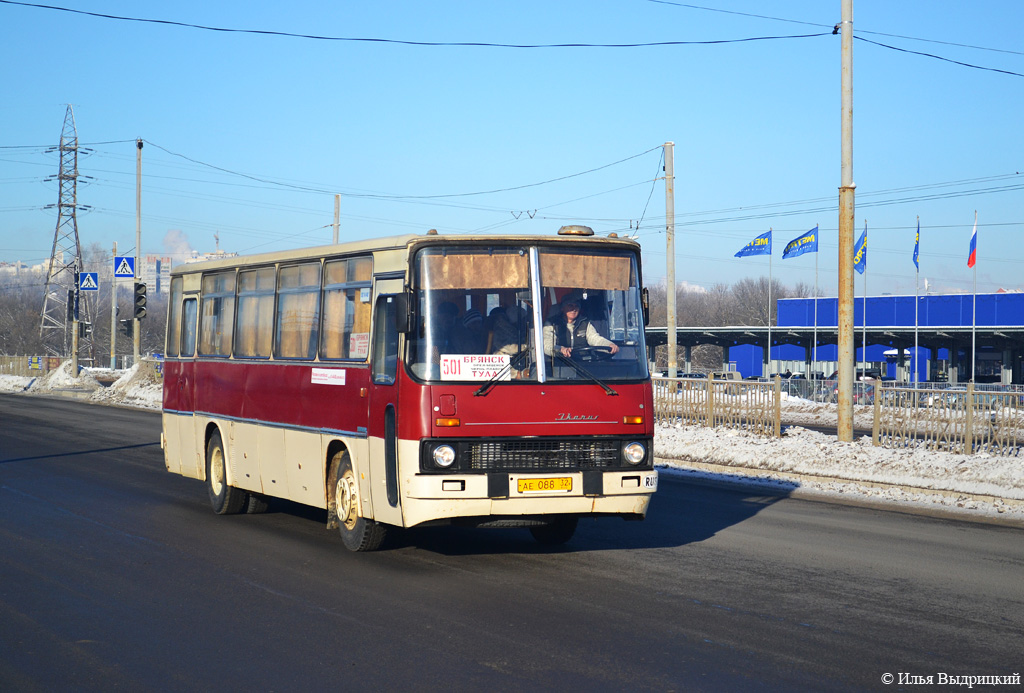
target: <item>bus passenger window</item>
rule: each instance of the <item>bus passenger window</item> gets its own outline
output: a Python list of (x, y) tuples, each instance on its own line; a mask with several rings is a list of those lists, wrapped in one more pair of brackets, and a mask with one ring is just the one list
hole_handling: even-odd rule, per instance
[(197, 331), (197, 300), (194, 298), (189, 298), (184, 301), (182, 321), (182, 331), (180, 356), (185, 357), (193, 357), (195, 354)]
[(371, 305), (370, 301), (371, 289), (372, 263), (370, 258), (351, 258), (325, 262), (323, 297), (323, 322), (321, 338), (320, 353), (322, 359), (353, 359), (365, 361), (369, 354)]
[(238, 293), (234, 349), (236, 357), (259, 358), (268, 358), (271, 354), (273, 331), (275, 268), (266, 268), (240, 272), (238, 278)]
[(202, 314), (201, 319), (199, 353), (203, 355), (229, 356), (231, 352), (232, 337), (234, 322), (235, 296), (235, 275), (232, 271), (203, 276), (202, 282)]
[(291, 358), (312, 359), (316, 356), (318, 340), (320, 284), (320, 262), (316, 262), (280, 268), (278, 288), (275, 356), (279, 358)]
[(169, 357), (179, 356), (180, 334), (182, 311), (182, 295), (183, 281), (181, 277), (171, 279), (169, 305), (170, 306), (165, 353)]

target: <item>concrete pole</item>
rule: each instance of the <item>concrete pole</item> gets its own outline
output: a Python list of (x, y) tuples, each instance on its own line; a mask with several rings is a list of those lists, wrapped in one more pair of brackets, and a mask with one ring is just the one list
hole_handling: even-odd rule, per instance
[[(111, 313), (110, 336), (110, 369), (116, 369), (116, 337), (117, 333), (116, 329), (117, 323), (116, 319), (117, 299), (117, 279), (115, 274), (116, 268), (114, 264), (116, 260), (112, 259), (111, 290)], [(115, 240), (113, 245), (112, 258), (116, 258), (117, 254), (117, 244)]]
[[(141, 264), (141, 158), (143, 143), (140, 137), (136, 142), (137, 150), (136, 183), (136, 232), (135, 255), (135, 282), (141, 281), (142, 270)], [(141, 347), (141, 321), (134, 318), (134, 306), (133, 309), (133, 365), (139, 362)]]
[(853, 0), (842, 0), (841, 45), (841, 129), (842, 133), (841, 182), (839, 199), (838, 304), (838, 405), (837, 438), (842, 442), (853, 442), (853, 404), (852, 400), (854, 379), (854, 270), (853, 266), (854, 244), (855, 187), (853, 180), (853, 170), (852, 119), (853, 103), (852, 90)]
[(79, 359), (78, 355), (79, 347), (79, 304), (80, 298), (79, 281), (79, 274), (81, 270), (76, 263), (75, 278), (76, 283), (73, 294), (73, 304), (71, 346), (71, 377), (77, 378), (79, 371)]
[(334, 198), (334, 212), (333, 235), (333, 243), (338, 245), (339, 239), (340, 213), (340, 194), (336, 194)]
[(676, 297), (674, 226), (674, 142), (669, 141), (664, 144), (665, 168), (666, 215), (666, 240), (667, 246), (666, 273), (667, 340), (668, 356), (668, 377), (676, 377), (677, 371), (677, 330)]

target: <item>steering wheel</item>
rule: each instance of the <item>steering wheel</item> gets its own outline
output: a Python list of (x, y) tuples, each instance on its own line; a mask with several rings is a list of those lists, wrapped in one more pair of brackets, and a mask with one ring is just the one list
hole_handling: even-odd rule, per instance
[(585, 362), (596, 361), (603, 361), (611, 358), (613, 354), (610, 347), (602, 346), (582, 346), (572, 348), (571, 358)]

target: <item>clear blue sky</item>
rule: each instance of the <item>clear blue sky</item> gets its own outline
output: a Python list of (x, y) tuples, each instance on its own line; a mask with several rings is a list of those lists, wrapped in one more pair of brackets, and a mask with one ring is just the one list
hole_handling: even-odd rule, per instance
[[(166, 254), (184, 246), (212, 251), (216, 232), (222, 249), (246, 253), (329, 243), (335, 192), (343, 194), (341, 222), (343, 240), (438, 229), (442, 233), (552, 233), (563, 223), (587, 223), (599, 233), (637, 233), (645, 249), (646, 284), (665, 281), (665, 193), (660, 171), (663, 142), (675, 141), (677, 278), (698, 287), (768, 274), (767, 257), (732, 257), (752, 237), (775, 228), (774, 276), (787, 284), (814, 284), (815, 255), (781, 261), (784, 243), (820, 223), (819, 288), (835, 296), (840, 168), (840, 40), (830, 29), (840, 18), (841, 2), (695, 2), (721, 11), (647, 0), (568, 2), (205, 2), (55, 1), (75, 10), (227, 28), (423, 42), (554, 43), (637, 43), (722, 40), (826, 33), (816, 37), (699, 45), (622, 48), (503, 48), (312, 40), (127, 21), (0, 3), (0, 59), (5, 66), (0, 115), (0, 260), (37, 263), (49, 256), (56, 220), (57, 186), (58, 156), (38, 146), (58, 144), (67, 103), (74, 106), (80, 143), (94, 152), (79, 159), (79, 202), (93, 208), (77, 218), (82, 243), (131, 249), (135, 238), (135, 137), (143, 137), (143, 252)], [(857, 231), (869, 226), (868, 292), (914, 293), (914, 224), (921, 216), (921, 277), (934, 290), (971, 291), (966, 252), (975, 210), (979, 217), (978, 289), (1023, 288), (1024, 184), (1024, 41), (1024, 2), (854, 1), (855, 36), (1017, 75), (979, 69), (854, 41), (854, 179), (857, 185)]]

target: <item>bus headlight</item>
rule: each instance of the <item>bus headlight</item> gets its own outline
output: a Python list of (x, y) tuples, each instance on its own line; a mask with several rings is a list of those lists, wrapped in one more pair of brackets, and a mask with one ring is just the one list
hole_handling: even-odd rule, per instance
[(441, 468), (448, 468), (452, 466), (456, 458), (455, 450), (450, 445), (445, 444), (437, 446), (433, 451), (433, 460), (436, 465)]
[(646, 454), (646, 450), (643, 444), (636, 442), (631, 442), (623, 447), (623, 457), (630, 465), (637, 465), (644, 461)]

